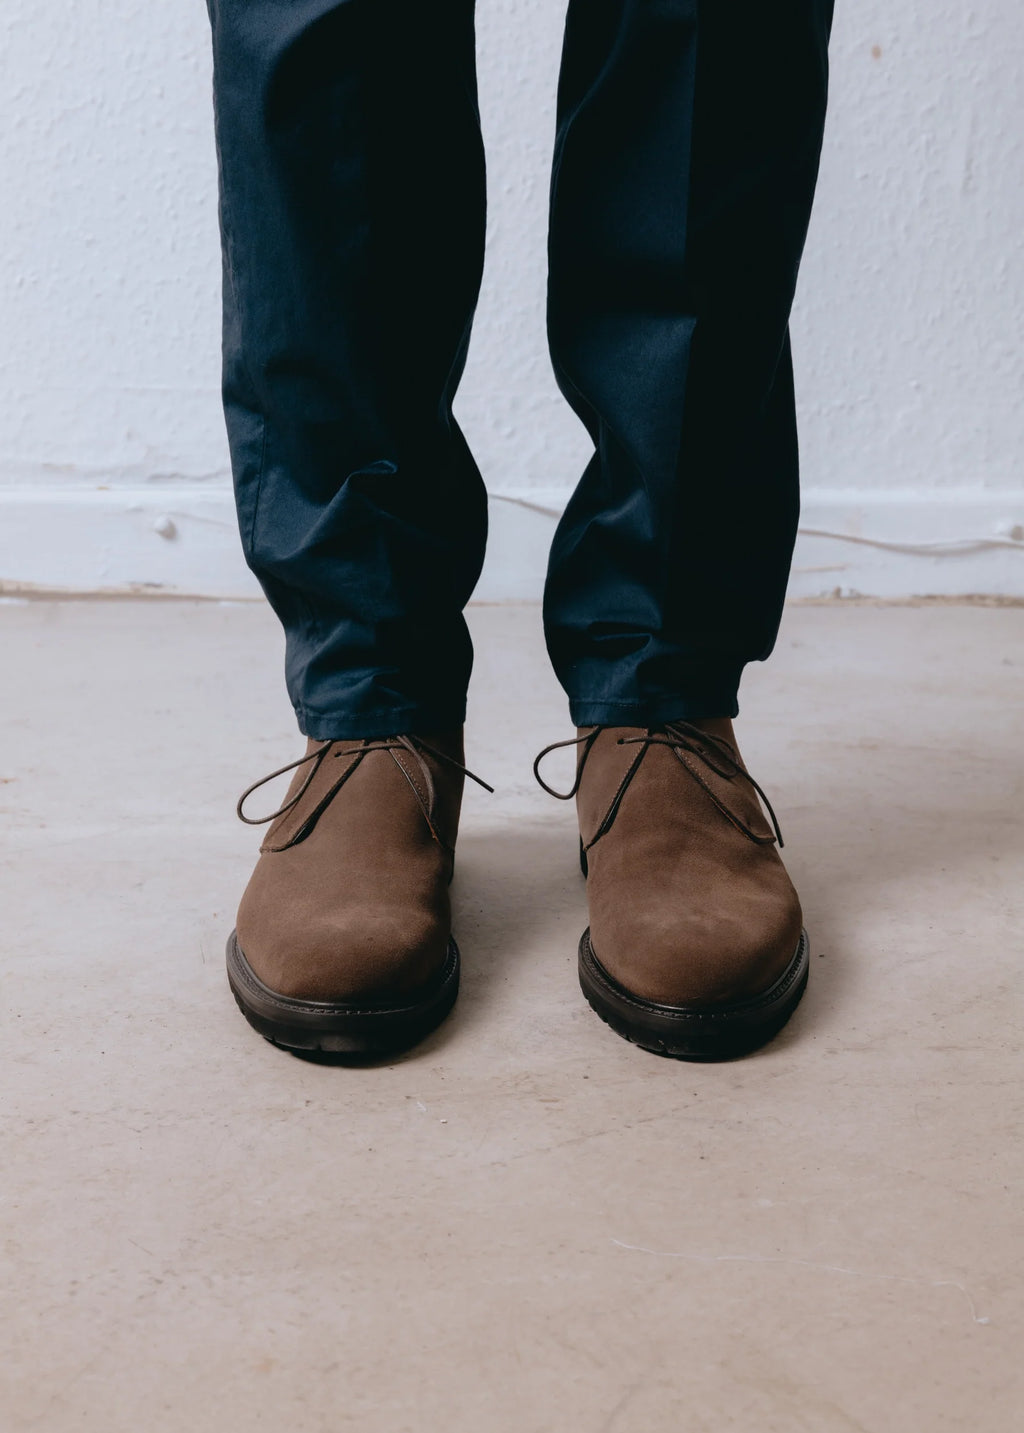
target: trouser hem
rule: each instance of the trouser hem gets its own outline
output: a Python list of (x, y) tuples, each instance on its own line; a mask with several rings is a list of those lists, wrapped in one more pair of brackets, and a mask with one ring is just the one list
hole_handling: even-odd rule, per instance
[(381, 738), (404, 733), (424, 733), (443, 732), (463, 727), (467, 708), (463, 704), (451, 706), (416, 705), (367, 711), (342, 711), (324, 712), (300, 705), (294, 706), (300, 731), (305, 736), (314, 740), (360, 739)]
[(660, 725), (673, 721), (692, 721), (716, 718), (731, 718), (738, 715), (738, 683), (730, 688), (713, 689), (688, 698), (676, 695), (630, 701), (626, 700), (598, 701), (570, 697), (570, 718), (577, 727), (586, 727), (599, 725), (641, 727)]

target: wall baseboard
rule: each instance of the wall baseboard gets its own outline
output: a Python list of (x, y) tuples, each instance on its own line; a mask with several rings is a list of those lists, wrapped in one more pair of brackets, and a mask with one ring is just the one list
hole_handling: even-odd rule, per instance
[[(242, 600), (259, 596), (259, 588), (242, 561), (231, 494), (224, 484), (165, 483), (130, 487), (0, 487), (0, 589), (89, 594), (145, 594)], [(889, 597), (984, 595), (1024, 598), (1024, 490), (1000, 492), (964, 489), (931, 491), (819, 490), (806, 491), (790, 592), (793, 599), (832, 595)], [(564, 493), (492, 494), (490, 551), (475, 600), (490, 602), (536, 600), (540, 595), (549, 544)]]

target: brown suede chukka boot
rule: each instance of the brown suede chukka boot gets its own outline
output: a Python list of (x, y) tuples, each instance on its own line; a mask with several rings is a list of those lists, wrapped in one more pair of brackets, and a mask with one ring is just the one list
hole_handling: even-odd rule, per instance
[[(576, 782), (567, 794), (547, 790), (565, 800), (576, 795), (591, 924), (580, 942), (579, 969), (582, 990), (597, 1013), (620, 1035), (656, 1053), (692, 1060), (732, 1059), (762, 1045), (780, 1029), (800, 1001), (808, 977), (808, 945), (799, 900), (778, 853), (782, 838), (769, 803), (742, 763), (729, 719), (716, 719), (646, 728), (602, 727), (581, 730), (575, 742), (556, 743), (537, 758), (560, 746), (579, 746)], [(759, 797), (772, 817), (767, 822)]]
[[(460, 956), (452, 935), (449, 897), (464, 775), (462, 735), (461, 731), (424, 736), (404, 735), (383, 739), (312, 741), (298, 763), (284, 805), (272, 817), (257, 865), (241, 901), (236, 928), (227, 945), (228, 978), (237, 1003), (252, 1026), (276, 1044), (307, 1055), (370, 1057), (409, 1048), (436, 1026), (452, 1008), (458, 991)], [(252, 824), (243, 803), (264, 781), (252, 786), (239, 801), (239, 817)]]

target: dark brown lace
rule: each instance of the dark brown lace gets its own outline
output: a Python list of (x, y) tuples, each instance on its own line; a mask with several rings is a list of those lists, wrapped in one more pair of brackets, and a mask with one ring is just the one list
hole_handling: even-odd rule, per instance
[[(332, 787), (296, 833), (279, 849), (287, 849), (307, 836), (323, 812), (369, 753), (379, 751), (395, 753), (404, 751), (415, 760), (424, 785), (422, 792), (401, 762), (394, 758), (414, 795), (435, 841), (446, 849), (451, 849), (440, 835), (435, 821), (437, 794), (433, 774), (424, 754), (428, 754), (440, 762), (458, 771), (492, 793), (494, 788), (452, 757), (428, 744), (416, 735), (401, 734), (378, 739), (367, 739), (355, 746), (346, 745), (344, 740), (329, 740), (315, 750), (258, 780), (242, 793), (236, 808), (239, 820), (254, 826), (267, 824), (292, 811), (303, 798), (328, 756), (357, 758)], [(306, 763), (312, 763), (311, 769), (294, 796), (276, 811), (262, 818), (249, 818), (244, 811), (244, 804), (255, 791), (278, 777), (298, 769)]]
[[(772, 806), (760, 785), (744, 768), (727, 742), (688, 722), (678, 721), (655, 727), (643, 728), (640, 735), (618, 738), (617, 745), (636, 745), (638, 749), (593, 837), (583, 845), (587, 851), (612, 826), (626, 792), (649, 749), (657, 745), (668, 747), (678, 759), (682, 767), (700, 786), (721, 814), (748, 839), (759, 845), (777, 842), (781, 849), (784, 844), (780, 827)], [(550, 795), (560, 800), (570, 800), (578, 793), (584, 769), (595, 741), (604, 727), (596, 726), (582, 736), (553, 743), (540, 752), (534, 762), (534, 774), (541, 787)], [(724, 802), (703, 776), (699, 768), (688, 759), (688, 755), (696, 757), (718, 776), (730, 781), (738, 778), (744, 781), (754, 790), (771, 819), (774, 835), (762, 835)], [(540, 764), (552, 752), (559, 749), (582, 746), (583, 750), (579, 758), (574, 783), (568, 792), (559, 792), (546, 783), (540, 774)]]

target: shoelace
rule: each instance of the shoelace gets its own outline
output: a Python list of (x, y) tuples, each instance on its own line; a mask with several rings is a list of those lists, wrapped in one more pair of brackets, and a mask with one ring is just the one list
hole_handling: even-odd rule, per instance
[[(644, 729), (641, 735), (617, 738), (617, 745), (636, 745), (638, 750), (595, 833), (583, 848), (588, 851), (613, 824), (625, 794), (649, 749), (656, 745), (668, 747), (677, 757), (682, 768), (698, 783), (721, 814), (741, 833), (759, 846), (777, 841), (781, 850), (784, 844), (779, 823), (771, 804), (761, 786), (741, 765), (727, 742), (688, 722), (679, 721)], [(582, 736), (552, 743), (539, 753), (534, 763), (534, 775), (540, 786), (549, 794), (559, 800), (570, 800), (578, 794), (587, 759), (603, 727), (597, 726)], [(727, 780), (742, 779), (754, 790), (771, 819), (774, 835), (761, 835), (725, 803), (704, 778), (699, 768), (687, 759), (687, 754), (695, 756), (717, 775)], [(578, 762), (574, 783), (568, 792), (560, 792), (551, 787), (540, 774), (540, 766), (544, 759), (555, 750), (582, 746), (583, 750)]]
[[(453, 768), (493, 794), (494, 788), (455, 759), (413, 735), (402, 734), (378, 739), (369, 739), (354, 747), (337, 740), (329, 741), (315, 750), (258, 780), (243, 792), (237, 803), (237, 815), (244, 823), (256, 826), (270, 823), (294, 809), (302, 799), (329, 755), (338, 758), (352, 756), (357, 758), (321, 800), (299, 830), (280, 849), (287, 849), (307, 836), (323, 812), (369, 753), (377, 751), (406, 753), (414, 759), (423, 781), (424, 791), (420, 789), (402, 763), (394, 758), (414, 795), (435, 841), (445, 849), (451, 850), (438, 831), (435, 823), (436, 789), (433, 774), (424, 754), (428, 754), (440, 762)], [(312, 762), (311, 769), (294, 796), (272, 814), (252, 819), (244, 813), (244, 804), (252, 794), (271, 781), (301, 767)]]

